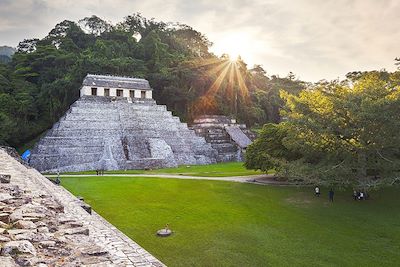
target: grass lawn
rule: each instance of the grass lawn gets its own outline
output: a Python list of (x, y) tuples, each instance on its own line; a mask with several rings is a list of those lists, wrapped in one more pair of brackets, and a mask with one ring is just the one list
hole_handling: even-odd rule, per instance
[[(150, 170), (129, 170), (105, 171), (105, 174), (173, 174), (194, 176), (215, 177), (240, 176), (252, 175), (259, 174), (263, 174), (260, 171), (248, 170), (243, 166), (243, 162), (230, 162), (226, 163), (220, 163), (208, 165), (196, 165), (180, 166), (176, 168), (169, 168)], [(65, 173), (66, 174), (96, 174), (96, 171), (83, 171), (85, 172)]]
[[(323, 188), (321, 198), (313, 197), (313, 188), (284, 187), (262, 186), (229, 182), (149, 178), (105, 177), (86, 177), (62, 178), (62, 185), (77, 195), (81, 195), (96, 211), (158, 258), (169, 266), (399, 266), (400, 258), (400, 210), (399, 189), (387, 189), (372, 193), (371, 199), (367, 201), (352, 201), (350, 192), (336, 192), (334, 204), (327, 202), (327, 191)], [(163, 228), (167, 222), (175, 233), (169, 238), (158, 238), (155, 234), (156, 230)]]

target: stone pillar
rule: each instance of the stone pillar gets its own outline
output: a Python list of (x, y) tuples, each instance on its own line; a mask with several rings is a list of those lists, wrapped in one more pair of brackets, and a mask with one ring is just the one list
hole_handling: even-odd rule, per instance
[(134, 90), (134, 97), (137, 98), (141, 98), (141, 90)]

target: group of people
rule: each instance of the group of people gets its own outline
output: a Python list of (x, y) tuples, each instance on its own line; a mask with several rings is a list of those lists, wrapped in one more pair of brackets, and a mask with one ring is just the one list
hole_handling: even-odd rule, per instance
[[(366, 200), (368, 197), (367, 193), (362, 191), (353, 190), (353, 196), (354, 200)], [(334, 196), (334, 192), (332, 188), (331, 188), (328, 194), (329, 200), (331, 202), (333, 202)], [(316, 186), (315, 189), (315, 195), (318, 197), (320, 197), (321, 193), (319, 186)]]
[[(334, 198), (334, 190), (331, 188), (328, 193), (329, 201), (332, 202), (333, 202)], [(315, 188), (315, 195), (318, 197), (320, 197), (321, 191), (320, 193), (320, 189), (317, 185)]]
[(96, 170), (96, 175), (104, 175), (104, 170)]
[(353, 190), (353, 199), (356, 200), (366, 200), (368, 196), (366, 192), (361, 191)]

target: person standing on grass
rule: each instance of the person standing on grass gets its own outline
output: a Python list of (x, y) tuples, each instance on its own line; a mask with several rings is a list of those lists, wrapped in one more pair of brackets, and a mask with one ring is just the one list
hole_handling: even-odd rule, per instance
[(315, 194), (318, 198), (320, 195), (320, 189), (317, 185), (315, 188)]
[(356, 190), (353, 190), (353, 196), (354, 200), (357, 200), (358, 194)]
[(333, 202), (334, 196), (334, 192), (332, 188), (331, 188), (329, 192), (329, 201), (332, 202)]

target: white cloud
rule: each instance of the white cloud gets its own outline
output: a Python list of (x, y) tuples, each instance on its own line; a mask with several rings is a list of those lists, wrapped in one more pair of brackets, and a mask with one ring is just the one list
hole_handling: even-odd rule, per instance
[[(241, 52), (247, 61), (264, 65), (269, 74), (285, 75), (291, 70), (304, 79), (314, 81), (324, 78), (333, 79), (343, 75), (349, 71), (387, 68), (394, 69), (393, 59), (400, 54), (398, 47), (400, 40), (400, 32), (397, 28), (400, 24), (400, 1), (392, 0), (377, 1), (373, 0), (300, 0), (296, 1), (286, 0), (219, 0), (201, 0), (195, 1), (173, 0), (169, 1), (159, 0), (148, 1), (116, 0), (112, 1), (100, 0), (77, 1), (69, 0), (0, 0), (0, 44), (16, 45), (23, 38), (43, 37), (59, 22), (65, 19), (76, 20), (95, 14), (114, 23), (122, 20), (124, 16), (140, 11), (145, 17), (153, 17), (159, 20), (185, 23), (204, 33), (215, 45), (215, 51), (221, 54), (224, 45), (232, 43), (246, 51)], [(234, 44), (236, 36), (239, 44)]]

